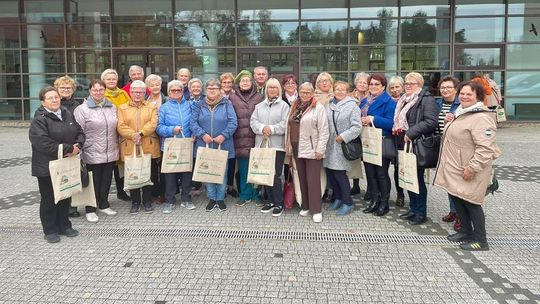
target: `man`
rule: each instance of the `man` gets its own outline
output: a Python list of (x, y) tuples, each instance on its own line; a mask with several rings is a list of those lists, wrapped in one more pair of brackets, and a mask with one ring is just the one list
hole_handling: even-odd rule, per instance
[[(130, 80), (122, 89), (123, 90), (131, 97), (131, 93), (130, 89), (131, 87), (131, 83), (132, 83), (137, 80), (140, 80), (144, 82), (144, 69), (140, 66), (136, 65), (132, 65), (129, 69), (128, 73)], [(150, 95), (150, 92), (148, 88), (146, 90), (146, 96)]]
[(257, 92), (261, 94), (262, 95), (264, 95), (264, 89), (266, 82), (268, 79), (268, 71), (266, 67), (263, 66), (259, 66), (254, 68), (255, 83), (257, 88)]
[(183, 97), (184, 99), (189, 100), (190, 94), (188, 87), (188, 84), (191, 79), (191, 72), (186, 68), (182, 68), (178, 70), (177, 75), (177, 80), (178, 80), (182, 83), (184, 88)]

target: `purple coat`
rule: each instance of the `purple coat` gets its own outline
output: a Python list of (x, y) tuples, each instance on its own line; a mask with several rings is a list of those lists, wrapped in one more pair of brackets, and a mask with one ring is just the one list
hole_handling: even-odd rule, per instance
[(235, 88), (235, 93), (230, 95), (230, 99), (233, 105), (237, 118), (237, 128), (234, 134), (234, 144), (236, 155), (236, 157), (249, 157), (250, 149), (255, 146), (255, 134), (252, 130), (250, 124), (251, 116), (255, 109), (256, 105), (260, 103), (264, 98), (264, 96), (257, 92), (256, 86), (252, 85), (251, 90), (243, 95), (239, 88)]

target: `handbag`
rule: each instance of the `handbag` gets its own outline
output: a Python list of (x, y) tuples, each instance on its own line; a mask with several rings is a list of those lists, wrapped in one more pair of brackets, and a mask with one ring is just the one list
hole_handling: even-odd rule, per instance
[[(359, 159), (362, 155), (362, 145), (360, 137), (360, 136), (346, 143), (344, 141), (341, 143), (342, 151), (344, 156), (347, 160), (351, 161)], [(339, 135), (335, 118), (335, 112), (336, 111), (332, 110), (332, 114), (333, 122), (336, 133), (336, 135)]]
[(90, 182), (90, 178), (89, 175), (88, 170), (85, 163), (81, 160), (80, 165), (81, 183), (82, 188), (87, 188)]
[(397, 156), (397, 149), (394, 136), (383, 136), (383, 141), (382, 146), (383, 144), (382, 151), (382, 157), (385, 159), (394, 160)]
[(290, 209), (294, 208), (295, 197), (294, 186), (292, 176), (292, 169), (290, 168), (285, 181), (283, 191), (283, 200), (284, 208), (286, 209)]
[(441, 135), (434, 135), (426, 136), (422, 135), (422, 136), (418, 138), (413, 141), (413, 151), (417, 159), (417, 163), (419, 167), (431, 168), (435, 168), (437, 166), (439, 155), (441, 140)]

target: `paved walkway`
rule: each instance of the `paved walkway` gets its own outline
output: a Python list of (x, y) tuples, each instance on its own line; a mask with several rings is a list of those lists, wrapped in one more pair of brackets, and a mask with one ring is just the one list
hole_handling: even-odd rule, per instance
[(63, 238), (59, 244), (48, 244), (43, 240), (39, 218), (39, 196), (36, 179), (30, 176), (30, 148), (26, 128), (0, 127), (0, 283), (0, 303), (326, 303), (540, 303), (540, 130), (539, 125), (517, 125), (500, 129), (498, 140), (504, 154), (496, 163), (500, 189), (485, 205), (487, 230), (491, 248), (488, 252), (473, 253), (460, 251), (444, 237), (452, 230), (440, 217), (448, 212), (447, 194), (432, 186), (428, 188), (428, 215), (431, 219), (424, 226), (410, 226), (396, 216), (405, 209), (392, 206), (389, 214), (381, 218), (359, 212), (365, 205), (359, 196), (355, 198), (356, 212), (345, 218), (338, 218), (331, 212), (323, 212), (323, 224), (314, 224), (311, 219), (298, 216), (297, 210), (287, 210), (279, 219), (262, 213), (254, 206), (236, 207), (233, 199), (227, 199), (228, 212), (204, 212), (206, 200), (200, 197), (194, 201), (198, 209), (190, 211), (180, 208), (168, 215), (163, 214), (159, 205), (153, 214), (129, 215), (129, 203), (117, 201), (113, 186), (110, 205), (120, 213), (114, 217), (101, 216), (98, 224), (89, 224), (83, 217), (72, 220), (74, 227), (80, 231), (80, 236), (72, 239)]

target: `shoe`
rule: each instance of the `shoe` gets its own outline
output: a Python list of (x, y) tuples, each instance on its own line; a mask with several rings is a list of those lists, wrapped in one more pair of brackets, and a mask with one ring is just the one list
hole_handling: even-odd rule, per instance
[(214, 209), (216, 205), (216, 201), (211, 199), (210, 198), (209, 202), (205, 208), (206, 211), (209, 212), (213, 211), (213, 209)]
[(458, 232), (461, 231), (461, 222), (459, 217), (456, 217), (456, 219), (453, 226), (454, 231)]
[(283, 212), (284, 208), (281, 206), (276, 206), (274, 209), (273, 207), (272, 216), (276, 217), (280, 216)]
[(260, 200), (259, 201), (255, 201), (255, 206), (258, 207), (262, 207), (266, 205), (266, 203)]
[(354, 208), (352, 204), (351, 205), (343, 204), (340, 208), (336, 213), (337, 216), (344, 216), (350, 214), (353, 210)]
[(49, 243), (56, 243), (60, 241), (60, 237), (59, 234), (55, 233), (51, 234), (49, 234), (44, 236), (44, 239)]
[(148, 213), (149, 214), (153, 212), (154, 210), (154, 209), (151, 203), (149, 202), (145, 203), (144, 204), (144, 209), (145, 213)]
[(227, 210), (227, 207), (224, 201), (223, 200), (219, 200), (218, 199), (217, 204), (219, 211), (223, 211), (222, 212)]
[(363, 198), (363, 200), (367, 202), (367, 201), (371, 201), (372, 197), (370, 193), (368, 192), (366, 192)]
[(470, 236), (468, 234), (460, 232), (453, 234), (447, 236), (447, 239), (452, 242), (459, 242), (470, 241), (472, 240)]
[(359, 186), (353, 186), (350, 191), (350, 195), (355, 195), (360, 193), (360, 190)]
[(239, 194), (237, 190), (233, 188), (232, 189), (228, 189), (227, 191), (227, 195), (230, 195), (231, 197), (235, 197), (235, 198), (239, 196)]
[(309, 215), (309, 210), (301, 210), (299, 213), (300, 216), (305, 217)]
[(268, 213), (273, 211), (276, 206), (273, 204), (265, 204), (261, 210), (262, 213)]
[(250, 200), (240, 200), (236, 202), (236, 206), (243, 207), (241, 206), (245, 206), (245, 205), (250, 203), (252, 201)]
[(399, 215), (400, 218), (403, 219), (409, 219), (413, 217), (414, 217), (414, 213), (410, 210), (405, 213)]
[(196, 209), (196, 206), (191, 202), (181, 202), (181, 207), (183, 207), (187, 209), (187, 210), (191, 210)]
[(110, 216), (114, 216), (117, 215), (117, 211), (114, 210), (110, 208), (105, 208), (107, 209), (98, 209), (100, 212)]
[(172, 213), (174, 206), (174, 205), (170, 203), (166, 203), (163, 208), (163, 212), (164, 214), (168, 214)]
[(456, 220), (457, 216), (458, 215), (454, 212), (449, 212), (448, 214), (442, 217), (442, 221), (445, 222), (452, 222)]
[(122, 192), (118, 192), (117, 197), (119, 199), (123, 201), (131, 201), (131, 199), (129, 195), (127, 195), (127, 193), (123, 191)]
[(374, 212), (377, 208), (377, 203), (373, 201), (371, 201), (369, 206), (362, 211), (364, 213), (370, 213)]
[(405, 195), (398, 195), (398, 196), (395, 202), (396, 204), (396, 206), (403, 207), (405, 205), (404, 196)]
[(155, 204), (161, 204), (165, 202), (165, 198), (162, 196), (156, 196), (158, 197), (153, 197), (152, 200)]
[(68, 228), (64, 231), (59, 233), (61, 234), (59, 235), (64, 235), (68, 237), (75, 237), (79, 235), (79, 232), (76, 230), (72, 228)]
[(315, 223), (318, 223), (322, 222), (322, 213), (317, 213), (315, 214), (314, 214), (312, 218)]
[(134, 215), (139, 213), (140, 206), (138, 205), (136, 205), (132, 204), (132, 206), (130, 210), (130, 214), (133, 214)]
[(408, 220), (409, 225), (419, 225), (424, 223), (427, 222), (427, 217), (425, 216), (415, 215)]
[(489, 246), (488, 243), (482, 243), (475, 241), (472, 241), (462, 244), (459, 245), (462, 250), (473, 251), (487, 251), (489, 250)]
[(378, 216), (382, 216), (386, 215), (389, 211), (389, 207), (388, 206), (385, 208), (380, 208), (380, 207), (372, 213), (373, 215)]
[(94, 212), (89, 212), (91, 213), (86, 213), (86, 218), (88, 222), (93, 223), (97, 223), (99, 219), (96, 213)]
[(328, 208), (328, 210), (336, 210), (340, 208), (343, 204), (343, 201), (338, 199), (337, 199), (335, 200), (334, 200)]
[(69, 212), (68, 216), (74, 218), (79, 217), (81, 216), (79, 212), (78, 211), (77, 207), (71, 207), (69, 208)]
[(326, 189), (322, 197), (322, 201), (327, 201), (329, 197), (329, 191), (327, 190)]

